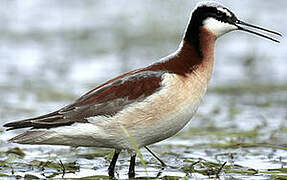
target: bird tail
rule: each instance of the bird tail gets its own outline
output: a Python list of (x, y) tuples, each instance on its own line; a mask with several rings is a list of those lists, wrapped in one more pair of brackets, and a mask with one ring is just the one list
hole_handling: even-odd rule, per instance
[(22, 144), (37, 144), (41, 142), (42, 142), (43, 136), (44, 138), (47, 134), (47, 131), (43, 130), (29, 130), (31, 131), (26, 131), (26, 132), (21, 134), (14, 137), (7, 141), (9, 141), (10, 142)]
[(48, 128), (55, 127), (59, 126), (72, 124), (73, 122), (68, 119), (64, 119), (64, 116), (57, 111), (54, 112), (40, 116), (33, 118), (26, 119), (12, 122), (3, 125), (3, 126), (8, 128), (7, 131), (17, 129), (30, 127), (35, 129), (44, 128)]

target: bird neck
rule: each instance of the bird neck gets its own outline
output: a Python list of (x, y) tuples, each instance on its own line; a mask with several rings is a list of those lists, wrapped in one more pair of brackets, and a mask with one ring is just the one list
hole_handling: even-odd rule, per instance
[(200, 46), (201, 46), (200, 43), (200, 29), (198, 25), (191, 22), (190, 23), (187, 28), (183, 38), (185, 42), (189, 43), (190, 45), (194, 47), (199, 56), (202, 57), (202, 54)]
[(217, 36), (211, 32), (211, 31), (206, 28), (202, 26), (199, 29), (199, 33), (195, 35), (194, 36), (190, 34), (190, 39), (194, 39), (196, 38), (198, 39), (194, 42), (191, 42), (185, 39), (187, 37), (183, 37), (186, 42), (187, 46), (191, 46), (193, 50), (194, 53), (198, 55), (198, 63), (205, 63), (211, 61), (209, 60), (213, 60), (214, 54), (214, 47)]
[(197, 37), (198, 37), (199, 44), (200, 53), (198, 52), (196, 44), (194, 44), (188, 41), (185, 36), (182, 42), (180, 47), (177, 52), (172, 55), (167, 57), (164, 61), (161, 61), (146, 68), (144, 70), (162, 71), (166, 71), (170, 73), (174, 73), (180, 75), (185, 76), (197, 70), (204, 71), (202, 70), (212, 71), (213, 62), (214, 46), (216, 38), (210, 31), (202, 27), (201, 26), (200, 32)]
[(198, 38), (198, 42), (196, 44), (193, 42), (188, 41), (188, 40), (185, 35), (180, 48), (175, 56), (168, 61), (170, 66), (174, 69), (175, 73), (183, 75), (187, 74), (194, 71), (199, 68), (206, 68), (210, 70), (212, 69), (213, 64), (214, 50), (214, 46), (216, 38), (217, 37), (213, 34), (207, 29), (203, 27), (202, 26), (199, 30), (199, 35), (198, 33), (195, 37)]

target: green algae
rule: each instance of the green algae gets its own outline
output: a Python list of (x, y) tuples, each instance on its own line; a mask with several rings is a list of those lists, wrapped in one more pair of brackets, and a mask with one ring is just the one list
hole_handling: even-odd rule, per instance
[(287, 180), (287, 175), (279, 175), (276, 174), (268, 176), (273, 179), (283, 180)]
[(258, 174), (258, 171), (254, 169), (239, 170), (234, 169), (236, 170), (229, 169), (231, 170), (223, 170), (224, 173), (235, 174), (249, 175), (253, 175)]
[(216, 163), (212, 162), (201, 159), (202, 160), (196, 161), (190, 161), (189, 160), (190, 164), (186, 165), (182, 168), (185, 173), (190, 174), (196, 173), (204, 175), (204, 176), (213, 177), (219, 178), (219, 176), (223, 169), (226, 164), (226, 162), (222, 163), (224, 164)]
[(186, 165), (183, 167), (183, 171), (189, 174), (196, 173), (201, 174), (205, 176), (211, 177), (215, 177), (219, 178), (221, 172), (223, 172), (226, 174), (235, 174), (250, 175), (254, 175), (259, 173), (259, 171), (254, 169), (249, 168), (234, 164), (228, 164), (227, 166), (226, 162), (222, 164), (221, 163), (217, 163), (204, 160), (199, 160), (201, 161), (189, 161), (190, 164)]
[(0, 177), (5, 177), (9, 176), (9, 175), (2, 173), (0, 173)]
[(287, 173), (287, 168), (275, 168), (271, 169), (267, 169), (268, 172), (276, 172)]
[(275, 145), (264, 143), (242, 143), (230, 141), (231, 142), (219, 143), (210, 143), (209, 146), (213, 148), (220, 148), (224, 149), (231, 148), (229, 149), (246, 148), (265, 148), (278, 149), (282, 150), (287, 151), (287, 148), (281, 146)]
[(80, 168), (80, 167), (76, 162), (64, 163), (64, 164), (60, 162), (58, 163), (50, 161), (44, 161), (34, 160), (29, 163), (30, 165), (38, 167), (42, 169), (46, 168), (55, 169), (59, 171), (61, 170), (62, 172), (63, 168), (66, 170), (74, 171), (78, 171)]
[(31, 180), (36, 179), (40, 179), (40, 178), (34, 175), (29, 174), (25, 174), (24, 177), (25, 180)]
[(110, 179), (110, 177), (108, 176), (101, 175), (98, 175), (94, 176), (89, 176), (78, 178), (69, 178), (67, 179), (78, 180), (99, 180), (106, 179)]
[(165, 180), (183, 180), (186, 178), (175, 176), (164, 176), (160, 179)]
[(18, 156), (22, 158), (26, 155), (25, 154), (24, 152), (21, 148), (17, 147), (13, 147), (15, 148), (8, 149), (5, 153), (9, 155), (9, 154), (13, 154)]

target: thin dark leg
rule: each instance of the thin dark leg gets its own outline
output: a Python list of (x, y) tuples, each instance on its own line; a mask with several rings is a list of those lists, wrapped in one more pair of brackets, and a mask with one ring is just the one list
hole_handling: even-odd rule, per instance
[(129, 178), (134, 178), (135, 176), (135, 165), (136, 155), (132, 155), (131, 158), (130, 163), (129, 170), (128, 174)]
[(159, 158), (149, 147), (145, 146), (144, 146), (148, 152), (150, 152), (154, 157), (155, 158), (160, 162), (163, 167), (167, 166), (164, 162), (164, 161)]
[(114, 177), (114, 171), (117, 160), (120, 153), (120, 150), (115, 150), (113, 157), (108, 169), (108, 173), (110, 177)]

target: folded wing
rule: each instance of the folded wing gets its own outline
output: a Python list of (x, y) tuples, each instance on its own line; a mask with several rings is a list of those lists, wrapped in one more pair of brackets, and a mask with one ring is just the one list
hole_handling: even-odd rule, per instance
[(9, 130), (30, 127), (34, 129), (43, 128), (49, 128), (68, 125), (72, 124), (76, 122), (84, 123), (88, 122), (86, 118), (97, 116), (112, 116), (121, 111), (124, 107), (133, 103), (138, 102), (143, 100), (154, 92), (159, 90), (161, 86), (162, 76), (165, 72), (163, 71), (152, 71), (140, 69), (122, 75), (111, 80), (99, 86), (85, 94), (73, 103), (61, 109), (51, 113), (37, 117), (13, 122), (5, 124), (4, 127), (9, 127), (8, 131)]

